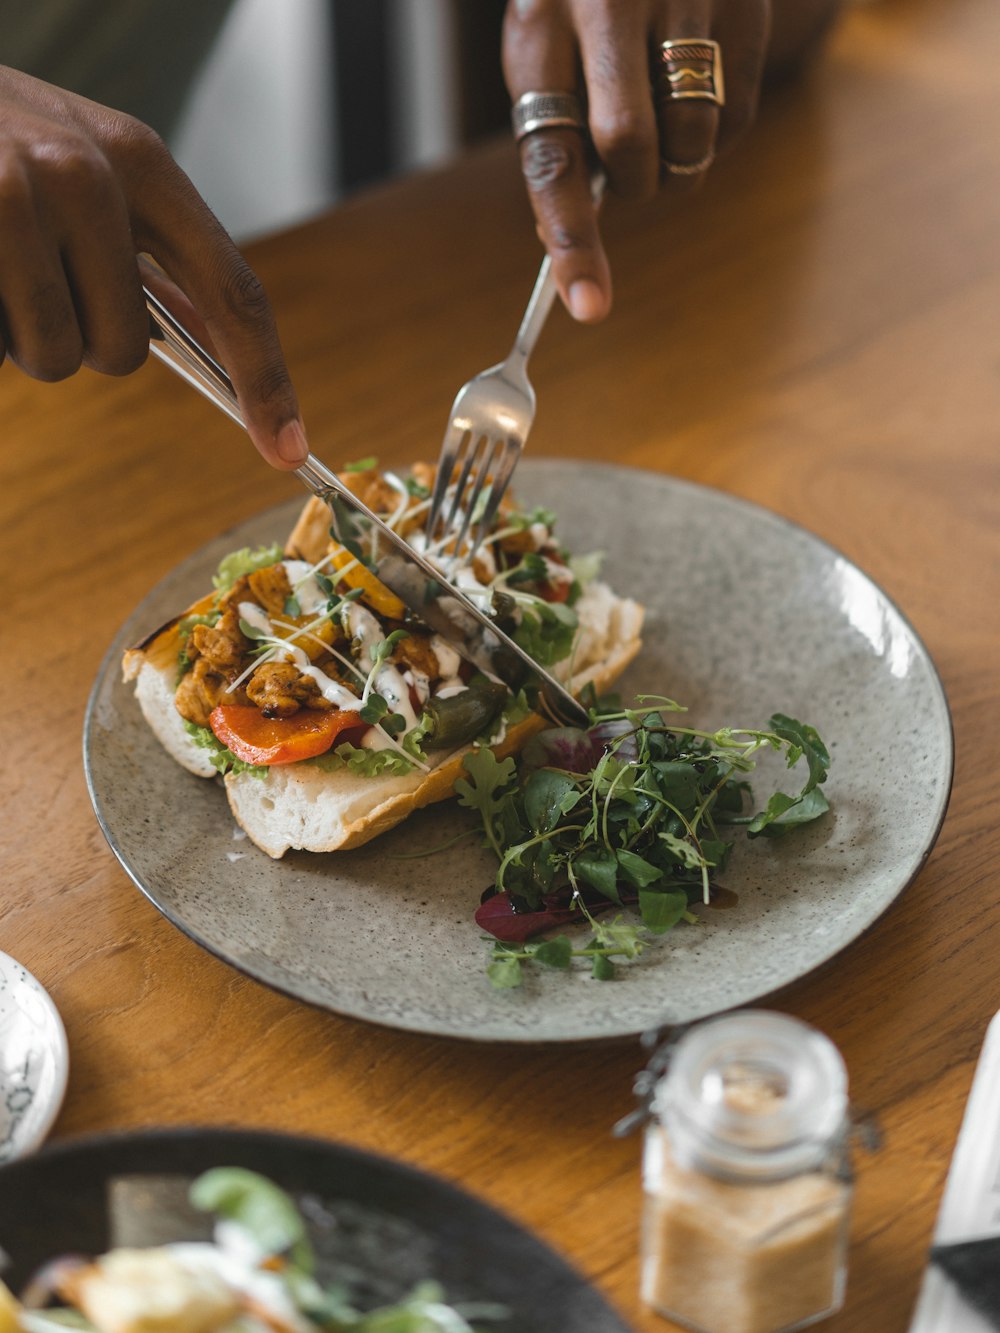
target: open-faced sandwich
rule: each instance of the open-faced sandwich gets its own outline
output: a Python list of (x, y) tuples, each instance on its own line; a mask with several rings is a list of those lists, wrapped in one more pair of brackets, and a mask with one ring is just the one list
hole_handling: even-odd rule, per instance
[[(189, 1188), (192, 1212), (215, 1214), (212, 1239), (184, 1240), (145, 1247), (119, 1246), (93, 1259), (76, 1253), (52, 1257), (32, 1277), (16, 1297), (0, 1280), (0, 1333), (60, 1333), (69, 1328), (93, 1333), (332, 1333), (469, 1333), (508, 1326), (510, 1311), (490, 1303), (451, 1304), (435, 1280), (425, 1278), (393, 1304), (362, 1310), (343, 1280), (332, 1284), (322, 1279), (309, 1227), (296, 1199), (259, 1174), (237, 1167), (218, 1167), (199, 1176)], [(352, 1254), (336, 1266), (363, 1289), (367, 1275)]]
[[(255, 844), (275, 858), (292, 848), (322, 852), (361, 845), (424, 805), (450, 797), (470, 748), (488, 746), (499, 756), (514, 754), (545, 724), (528, 687), (516, 689), (470, 665), (452, 645), (417, 620), (363, 562), (331, 537), (329, 508), (312, 498), (283, 547), (237, 552), (222, 563), (212, 592), (124, 656), (124, 677), (134, 684), (142, 712), (167, 751), (193, 774), (211, 778), (222, 772), (233, 815)], [(371, 509), (416, 546), (499, 623), (538, 662), (576, 693), (606, 690), (639, 650), (643, 608), (599, 582), (594, 558), (575, 559), (560, 546), (547, 510), (522, 511), (505, 499), (491, 533), (471, 562), (421, 543), (434, 469), (418, 465), (406, 481), (370, 463), (345, 472), (340, 479)]]

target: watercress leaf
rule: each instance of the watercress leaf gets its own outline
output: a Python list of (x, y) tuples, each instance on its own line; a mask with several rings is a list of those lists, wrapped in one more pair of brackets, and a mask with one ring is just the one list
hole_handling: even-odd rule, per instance
[(619, 916), (608, 922), (594, 921), (592, 924), (594, 943), (614, 954), (620, 954), (628, 958), (635, 958), (642, 952), (643, 946), (642, 933), (643, 927), (625, 920)]
[(607, 954), (599, 953), (592, 958), (591, 976), (596, 980), (605, 981), (614, 979), (616, 972), (615, 966)]
[(654, 934), (661, 934), (672, 928), (684, 917), (688, 906), (687, 894), (683, 892), (671, 891), (664, 892), (647, 889), (639, 889), (639, 907), (643, 925)]
[(351, 462), (346, 463), (343, 467), (343, 471), (349, 473), (353, 473), (369, 471), (375, 469), (378, 464), (378, 460), (377, 456), (367, 456), (367, 457)]
[(621, 900), (617, 885), (618, 873), (618, 862), (614, 852), (609, 848), (599, 845), (586, 848), (572, 859), (573, 870), (579, 878), (603, 896), (619, 904)]
[(732, 844), (722, 839), (701, 838), (700, 843), (701, 853), (705, 863), (712, 868), (719, 869), (723, 868), (732, 850)]
[(699, 773), (691, 763), (680, 760), (654, 760), (650, 766), (656, 776), (660, 795), (672, 805), (686, 813), (695, 809), (702, 798), (701, 782)]
[(463, 767), (469, 778), (458, 778), (453, 786), (460, 805), (492, 815), (503, 800), (516, 777), (515, 761), (509, 757), (500, 761), (489, 747), (473, 750), (463, 758)]
[(750, 783), (733, 778), (726, 782), (722, 787), (718, 789), (713, 807), (713, 814), (738, 814), (742, 812), (744, 804), (744, 798), (751, 795)]
[(620, 849), (615, 853), (618, 865), (627, 880), (641, 890), (658, 881), (662, 878), (662, 870), (635, 853), (626, 849)]
[(570, 808), (576, 803), (577, 793), (576, 782), (567, 774), (547, 769), (540, 769), (532, 773), (524, 786), (523, 795), (524, 811), (530, 826), (535, 833), (545, 833), (554, 829), (565, 811), (565, 802), (570, 799)]
[(494, 955), (487, 967), (487, 975), (491, 985), (496, 989), (513, 989), (521, 986), (523, 978), (521, 964), (518, 958), (510, 956), (504, 953)]
[(783, 714), (777, 713), (771, 716), (769, 728), (789, 744), (788, 766), (792, 766), (800, 755), (805, 757), (808, 765), (809, 777), (802, 793), (804, 795), (826, 780), (831, 759), (826, 747), (815, 728)]
[(309, 1273), (312, 1268), (312, 1254), (304, 1222), (292, 1198), (266, 1177), (244, 1168), (220, 1167), (205, 1172), (192, 1183), (189, 1195), (192, 1207), (236, 1222), (246, 1230), (266, 1255), (279, 1255), (291, 1252), (298, 1267)]
[(572, 956), (572, 943), (567, 936), (561, 935), (537, 945), (533, 950), (535, 960), (553, 968), (566, 969), (570, 967)]
[(467, 777), (455, 779), (454, 788), (459, 804), (480, 814), (486, 837), (499, 859), (503, 862), (505, 851), (515, 840), (518, 823), (513, 791), (516, 785), (516, 766), (511, 756), (499, 761), (489, 747), (475, 748), (464, 757), (463, 767)]
[(694, 870), (700, 870), (704, 862), (703, 854), (690, 842), (685, 838), (668, 831), (663, 831), (658, 834), (658, 839), (668, 850), (674, 859), (687, 869)]
[(752, 838), (762, 834), (771, 837), (780, 836), (803, 824), (810, 822), (829, 810), (829, 802), (820, 788), (813, 788), (797, 799), (781, 792), (772, 794), (764, 811), (757, 814), (747, 827), (748, 836)]

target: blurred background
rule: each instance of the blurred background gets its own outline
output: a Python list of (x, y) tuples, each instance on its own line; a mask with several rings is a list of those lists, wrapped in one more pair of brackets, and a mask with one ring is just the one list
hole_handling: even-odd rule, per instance
[(500, 67), (501, 0), (194, 0), (0, 0), (3, 63), (137, 116), (158, 130), (228, 230), (244, 241), (319, 213), (361, 186), (445, 160), (466, 145), (508, 126), (509, 106)]

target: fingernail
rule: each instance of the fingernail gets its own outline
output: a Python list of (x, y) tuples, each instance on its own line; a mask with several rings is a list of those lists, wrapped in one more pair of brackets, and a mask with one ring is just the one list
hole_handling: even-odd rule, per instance
[(298, 420), (291, 420), (281, 427), (276, 437), (275, 445), (277, 454), (284, 462), (297, 466), (305, 462), (309, 452), (304, 429), (302, 423)]
[(596, 282), (590, 279), (579, 279), (572, 283), (568, 292), (569, 308), (574, 318), (580, 321), (588, 322), (598, 319), (605, 313), (606, 303), (603, 292)]

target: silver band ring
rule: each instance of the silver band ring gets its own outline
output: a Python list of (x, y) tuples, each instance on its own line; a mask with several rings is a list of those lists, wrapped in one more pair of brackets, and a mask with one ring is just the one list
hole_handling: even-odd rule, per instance
[(687, 176), (700, 175), (711, 167), (715, 159), (715, 153), (711, 152), (695, 162), (687, 163), (678, 163), (662, 159), (663, 165), (669, 174), (681, 176)]
[(514, 138), (517, 143), (527, 136), (543, 129), (562, 127), (585, 130), (586, 123), (580, 99), (573, 93), (529, 91), (522, 95), (513, 106), (511, 115)]
[(706, 38), (662, 42), (660, 49), (661, 75), (660, 87), (661, 95), (670, 100), (707, 100), (721, 107), (725, 102), (724, 86), (720, 47), (717, 42)]

